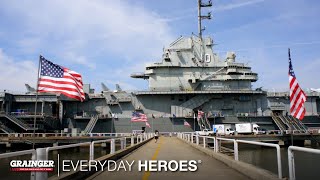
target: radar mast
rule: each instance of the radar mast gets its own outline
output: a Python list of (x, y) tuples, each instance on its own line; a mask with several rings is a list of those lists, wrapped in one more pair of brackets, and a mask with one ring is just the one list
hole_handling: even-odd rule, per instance
[(204, 7), (210, 7), (212, 6), (212, 2), (213, 1), (209, 0), (208, 3), (202, 3), (202, 0), (198, 0), (198, 28), (199, 38), (202, 39), (202, 31), (206, 30), (204, 29), (206, 28), (202, 28), (202, 20), (205, 19), (211, 19), (211, 12), (208, 12), (208, 14), (204, 16), (202, 15), (201, 14), (201, 8)]

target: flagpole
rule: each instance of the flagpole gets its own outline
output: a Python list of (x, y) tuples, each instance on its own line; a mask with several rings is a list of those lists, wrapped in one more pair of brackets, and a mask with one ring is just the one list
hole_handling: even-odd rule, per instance
[[(293, 118), (294, 118), (293, 116), (290, 122), (291, 126), (290, 125), (291, 135), (291, 146), (293, 146), (293, 127), (292, 129), (293, 123)], [(290, 53), (290, 48), (288, 48), (288, 59), (290, 65), (291, 56)], [(289, 92), (290, 90), (290, 84), (289, 86)], [(286, 118), (288, 118), (287, 116)], [(290, 109), (289, 110), (290, 112)]]
[(195, 117), (195, 111), (194, 114), (194, 132), (195, 130), (195, 119), (196, 115)]
[[(154, 131), (154, 118), (152, 117), (152, 133)], [(153, 116), (153, 115), (152, 115)]]
[[(35, 137), (36, 120), (37, 109), (38, 93), (39, 76), (41, 61), (40, 62), (41, 56), (41, 54), (39, 57), (38, 69), (37, 76), (36, 92), (35, 108), (34, 118), (33, 131), (33, 135), (31, 136)], [(34, 139), (33, 141), (33, 150), (35, 146), (35, 144)]]

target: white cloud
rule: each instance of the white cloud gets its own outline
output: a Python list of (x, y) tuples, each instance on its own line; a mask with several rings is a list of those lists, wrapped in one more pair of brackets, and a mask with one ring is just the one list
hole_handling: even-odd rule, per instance
[[(161, 56), (162, 47), (174, 39), (169, 26), (161, 16), (151, 11), (132, 3), (124, 1), (81, 0), (71, 1), (58, 0), (56, 1), (30, 1), (26, 2), (10, 1), (6, 1), (0, 2), (0, 11), (10, 18), (10, 21), (18, 34), (11, 34), (10, 40), (17, 42), (19, 54), (36, 56), (40, 53), (46, 57), (46, 54), (52, 60), (59, 64), (73, 65), (85, 71), (101, 68), (102, 64), (106, 65), (105, 70), (111, 72), (115, 69), (108, 66), (118, 64), (119, 70), (125, 66), (138, 66), (142, 69), (146, 61), (151, 59), (160, 58)], [(120, 62), (120, 59), (125, 59), (127, 64)], [(5, 34), (10, 34), (9, 29)], [(0, 31), (5, 27), (0, 27)], [(18, 29), (23, 29), (23, 31), (17, 30)]]
[(222, 11), (233, 10), (234, 9), (243, 7), (259, 3), (266, 1), (264, 0), (251, 0), (247, 1), (243, 1), (241, 2), (237, 1), (237, 3), (233, 2), (233, 3), (226, 4), (218, 6), (215, 7), (215, 11), (220, 12), (218, 11)]
[(27, 83), (32, 86), (35, 86), (36, 82), (37, 72), (37, 65), (33, 62), (28, 60), (18, 61), (9, 56), (0, 48), (0, 73), (1, 71), (0, 80), (0, 89), (3, 90), (7, 90), (18, 91), (20, 92), (25, 91), (24, 84)]

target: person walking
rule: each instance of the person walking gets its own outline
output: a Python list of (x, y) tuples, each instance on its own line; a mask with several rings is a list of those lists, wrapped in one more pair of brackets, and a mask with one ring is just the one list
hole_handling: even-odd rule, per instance
[(159, 136), (159, 131), (157, 130), (155, 130), (155, 135), (154, 133), (155, 139), (155, 143), (157, 143)]

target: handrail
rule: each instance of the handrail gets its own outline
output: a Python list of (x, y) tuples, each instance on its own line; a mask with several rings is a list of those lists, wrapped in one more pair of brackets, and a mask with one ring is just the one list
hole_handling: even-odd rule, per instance
[(32, 156), (36, 155), (36, 150), (34, 149), (29, 149), (31, 150), (27, 150), (12, 152), (0, 154), (0, 159), (5, 158), (7, 158), (17, 156), (30, 154), (34, 155)]
[[(32, 155), (31, 159), (34, 160), (36, 160), (37, 156), (36, 150), (34, 149), (29, 149), (31, 150), (27, 150), (12, 152), (0, 154), (0, 159), (5, 158), (13, 157), (18, 156), (32, 154)], [(36, 172), (31, 172), (30, 177), (31, 180), (36, 180), (35, 173)]]
[(290, 180), (294, 180), (296, 179), (295, 172), (294, 154), (293, 150), (294, 151), (298, 151), (310, 153), (316, 154), (320, 154), (320, 150), (316, 149), (308, 148), (293, 146), (289, 146), (288, 151), (288, 162), (289, 174), (289, 178)]
[(277, 154), (277, 159), (278, 173), (278, 177), (281, 178), (282, 178), (282, 168), (281, 157), (280, 146), (277, 144), (268, 143), (258, 142), (252, 141), (240, 140), (236, 140), (237, 143), (243, 143), (257, 145), (272, 147), (276, 148)]
[(234, 159), (237, 161), (239, 161), (238, 149), (238, 145), (237, 140), (233, 139), (231, 139), (218, 137), (216, 138), (217, 142), (216, 145), (217, 149), (216, 147), (215, 152), (220, 152), (218, 151), (219, 149), (218, 140), (230, 141), (234, 143)]
[[(100, 140), (89, 142), (85, 142), (81, 143), (73, 144), (58, 146), (42, 148), (33, 149), (29, 150), (13, 152), (8, 153), (0, 154), (0, 159), (3, 158), (13, 157), (21, 155), (30, 154), (32, 154), (32, 160), (48, 160), (48, 155), (49, 151), (54, 150), (66, 149), (69, 148), (82, 146), (87, 145), (89, 145), (90, 150), (89, 155), (89, 160), (93, 160), (94, 156), (94, 144), (96, 143), (111, 142), (110, 150), (110, 154), (116, 153), (115, 152), (115, 141), (120, 139), (121, 143), (121, 149), (127, 148), (126, 147), (126, 140), (127, 138), (131, 138), (131, 145), (132, 147), (135, 143), (134, 139), (136, 138), (137, 139), (136, 144), (140, 143), (153, 137), (153, 133), (146, 133), (148, 134), (143, 134), (135, 136), (131, 136), (121, 137), (109, 139)], [(46, 172), (32, 172), (31, 175), (31, 180), (40, 179), (47, 179), (48, 177), (48, 173)], [(114, 133), (112, 133), (116, 135), (118, 134)], [(59, 175), (59, 170), (58, 173)]]
[[(202, 136), (200, 136), (204, 138), (204, 143), (205, 143), (205, 139), (210, 139), (214, 138), (215, 139), (214, 144), (214, 151), (215, 153), (219, 153), (218, 150), (219, 146), (218, 145), (218, 140), (222, 140), (235, 142), (234, 143), (234, 159), (237, 161), (239, 161), (239, 157), (238, 156), (239, 152), (238, 147), (238, 143), (242, 143), (249, 144), (264, 146), (272, 147), (276, 148), (277, 154), (277, 158), (278, 174), (278, 178), (281, 179), (282, 177), (282, 168), (281, 157), (280, 146), (277, 144), (267, 143), (252, 141), (241, 140), (224, 138), (218, 137)], [(193, 143), (193, 138), (190, 138), (194, 136), (196, 137), (196, 144), (199, 145), (199, 135), (192, 135), (183, 133), (179, 133), (178, 136), (180, 138), (186, 141)], [(204, 145), (203, 145), (205, 149), (207, 147)]]

